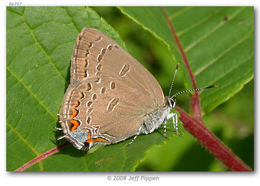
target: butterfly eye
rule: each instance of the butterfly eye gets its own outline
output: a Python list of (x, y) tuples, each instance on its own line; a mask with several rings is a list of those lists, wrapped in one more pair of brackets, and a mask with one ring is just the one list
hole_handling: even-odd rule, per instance
[(174, 108), (176, 104), (176, 99), (174, 99), (176, 98), (172, 99), (172, 108)]
[(174, 96), (173, 98), (169, 98), (168, 100), (170, 108), (174, 108), (176, 104), (176, 98)]

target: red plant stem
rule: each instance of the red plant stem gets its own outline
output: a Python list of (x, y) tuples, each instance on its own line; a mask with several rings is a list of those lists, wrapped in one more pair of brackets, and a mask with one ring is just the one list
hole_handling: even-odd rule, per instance
[(26, 169), (39, 162), (56, 153), (61, 149), (69, 144), (69, 142), (66, 142), (62, 144), (61, 145), (50, 150), (46, 152), (35, 158), (29, 162), (25, 164), (19, 168), (14, 171), (19, 172), (26, 170), (24, 169)]
[[(183, 48), (182, 47), (175, 30), (171, 21), (167, 13), (163, 7), (161, 7), (161, 9), (169, 26), (173, 36), (174, 36), (174, 38), (181, 54), (185, 65), (191, 79), (193, 88), (195, 89), (197, 88), (194, 75), (193, 74), (190, 66), (187, 59), (186, 54)], [(200, 119), (201, 119), (201, 110), (199, 97), (198, 92), (195, 92), (195, 94), (191, 96), (191, 106), (192, 114), (195, 118)]]
[(192, 117), (178, 107), (175, 107), (176, 109), (180, 114), (180, 118), (179, 118), (183, 123), (184, 128), (191, 134), (206, 148), (217, 158), (227, 166), (230, 170), (235, 171), (253, 171), (240, 159), (226, 146), (210, 131), (205, 126), (201, 121)]

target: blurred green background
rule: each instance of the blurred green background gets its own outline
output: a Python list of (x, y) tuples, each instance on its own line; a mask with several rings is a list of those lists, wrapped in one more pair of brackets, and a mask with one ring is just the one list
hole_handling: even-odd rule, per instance
[[(203, 118), (204, 122), (208, 128), (212, 131), (237, 155), (254, 170), (254, 80), (251, 80), (240, 92), (223, 104), (218, 107)], [(125, 43), (129, 53), (135, 57), (140, 62), (154, 75), (161, 85), (165, 95), (167, 95), (172, 79), (176, 64), (174, 64), (166, 46), (159, 41), (152, 35), (126, 16), (121, 13), (116, 7), (92, 7), (95, 11), (109, 23), (119, 34)], [(138, 171), (186, 171), (223, 171), (228, 170), (221, 162), (216, 159), (193, 138), (189, 133), (185, 132), (184, 136), (167, 141), (167, 143), (149, 151), (144, 159), (136, 169)], [(184, 94), (178, 97), (177, 105), (189, 113), (189, 94)], [(175, 81), (174, 92), (185, 89), (182, 78), (182, 74), (178, 73)]]

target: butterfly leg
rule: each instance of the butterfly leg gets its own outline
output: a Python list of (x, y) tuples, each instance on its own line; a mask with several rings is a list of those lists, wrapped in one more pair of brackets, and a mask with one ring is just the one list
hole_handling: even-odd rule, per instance
[(136, 134), (130, 143), (128, 143), (128, 147), (130, 145), (136, 140), (137, 136), (139, 136), (141, 132), (142, 128), (142, 126), (141, 126)]
[(174, 112), (174, 117), (172, 118), (173, 120), (173, 124), (176, 131), (177, 135), (181, 136), (181, 135), (178, 129), (178, 115), (175, 113)]
[(66, 137), (66, 135), (62, 136), (61, 136), (56, 139), (59, 140), (60, 140)]
[(167, 138), (166, 132), (167, 128), (166, 130), (167, 126), (167, 121), (168, 120), (164, 121), (164, 137)]
[(172, 119), (173, 121), (173, 126), (176, 131), (177, 135), (181, 136), (178, 129), (178, 115), (175, 113), (171, 113), (167, 116), (167, 120)]

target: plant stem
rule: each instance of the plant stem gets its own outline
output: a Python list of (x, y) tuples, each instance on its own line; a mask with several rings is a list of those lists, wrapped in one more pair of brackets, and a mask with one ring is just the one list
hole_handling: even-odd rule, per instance
[(19, 168), (14, 171), (18, 172), (21, 172), (35, 164), (43, 160), (56, 153), (64, 147), (68, 145), (69, 144), (71, 143), (68, 142), (66, 142), (62, 144), (61, 145), (50, 150), (44, 153), (39, 156), (38, 156), (29, 162), (25, 164)]
[(184, 128), (191, 134), (207, 149), (217, 158), (231, 170), (234, 171), (253, 171), (239, 158), (226, 146), (208, 129), (205, 126), (201, 121), (192, 117), (188, 114), (178, 107), (175, 107), (176, 109), (180, 114), (180, 118), (179, 118), (183, 123)]
[[(174, 38), (181, 54), (182, 58), (186, 68), (187, 69), (192, 83), (193, 89), (197, 89), (197, 87), (194, 75), (193, 74), (184, 50), (177, 35), (172, 23), (167, 13), (163, 7), (161, 7), (161, 9), (164, 15), (169, 27)], [(201, 119), (202, 115), (201, 112), (201, 108), (200, 104), (199, 95), (197, 91), (196, 91), (194, 95), (192, 95), (191, 100), (191, 108), (192, 114), (195, 118), (200, 119)]]

